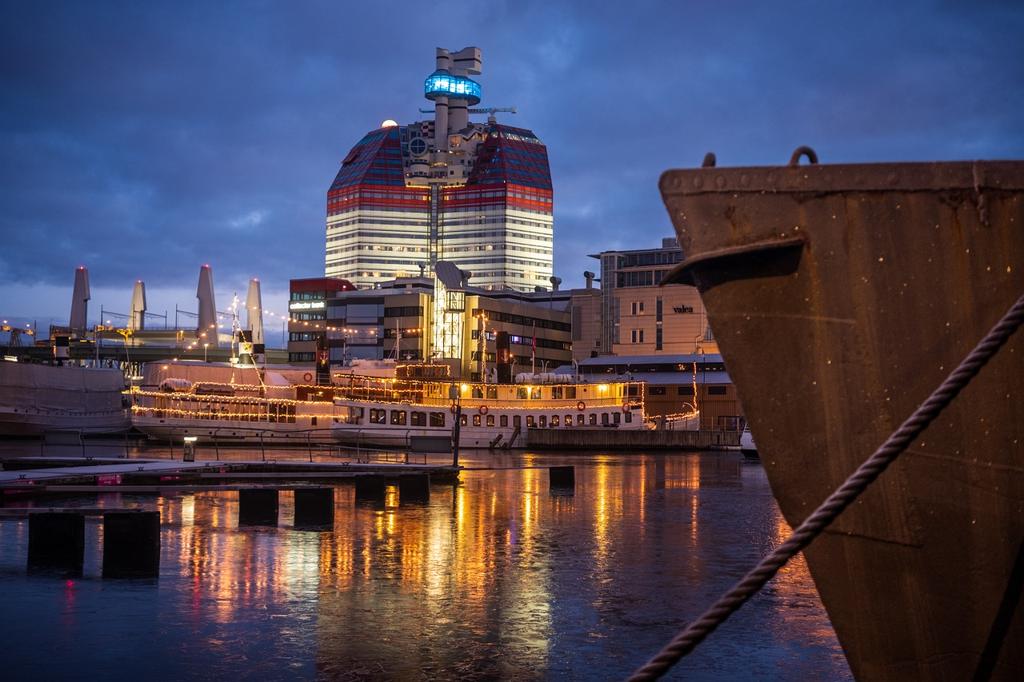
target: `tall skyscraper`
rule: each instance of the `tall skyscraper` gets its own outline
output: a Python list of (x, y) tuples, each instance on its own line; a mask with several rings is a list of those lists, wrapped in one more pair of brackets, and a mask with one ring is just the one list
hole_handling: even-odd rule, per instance
[[(439, 47), (436, 52), (436, 69), (425, 81), (424, 96), (434, 104), (434, 119), (400, 125), (390, 120), (365, 135), (348, 153), (328, 192), (326, 231), (326, 276), (344, 278), (361, 288), (403, 276), (431, 275), (435, 263), (444, 259), (471, 273), (471, 284), (479, 288), (528, 290), (549, 285), (553, 267), (553, 195), (546, 148), (532, 131), (497, 123), (494, 109), (471, 109), (481, 101), (481, 86), (468, 76), (481, 74), (481, 51), (471, 46), (453, 54)], [(489, 114), (486, 122), (470, 122), (470, 114)]]

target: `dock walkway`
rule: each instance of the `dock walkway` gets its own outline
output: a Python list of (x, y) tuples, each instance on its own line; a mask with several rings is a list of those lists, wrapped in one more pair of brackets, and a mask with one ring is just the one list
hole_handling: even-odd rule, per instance
[(297, 480), (351, 479), (362, 477), (377, 477), (385, 479), (397, 479), (403, 476), (429, 474), (435, 480), (450, 480), (458, 477), (459, 467), (438, 464), (376, 463), (346, 462), (333, 463), (286, 460), (222, 461), (139, 460), (127, 459), (115, 464), (109, 463), (0, 471), (0, 493), (106, 490), (132, 492), (154, 489), (170, 490), (191, 483), (203, 483), (209, 487), (220, 489), (238, 489), (237, 481), (258, 479), (265, 484)]

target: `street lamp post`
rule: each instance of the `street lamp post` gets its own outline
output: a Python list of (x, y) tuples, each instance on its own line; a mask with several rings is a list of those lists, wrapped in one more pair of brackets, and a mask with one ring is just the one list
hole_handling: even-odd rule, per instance
[(208, 351), (209, 343), (205, 343), (203, 344), (204, 350), (204, 363), (208, 361)]

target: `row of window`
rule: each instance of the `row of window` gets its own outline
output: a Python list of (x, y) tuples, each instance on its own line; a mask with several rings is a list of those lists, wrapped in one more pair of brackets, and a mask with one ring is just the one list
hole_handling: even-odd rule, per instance
[[(579, 426), (608, 426), (634, 422), (632, 412), (609, 412), (585, 414), (581, 412), (574, 413), (543, 415), (525, 415), (525, 424), (527, 428), (551, 428)], [(379, 409), (369, 408), (368, 423), (381, 425), (442, 428), (446, 426), (447, 416), (445, 412), (433, 412)], [(523, 428), (523, 415), (490, 414), (484, 415), (478, 414), (462, 414), (460, 423), (463, 427), (468, 425), (507, 428)], [(349, 423), (361, 425), (364, 414), (364, 407), (350, 407)]]
[(629, 253), (618, 257), (617, 268), (625, 268), (652, 265), (675, 264), (682, 260), (682, 250), (660, 250), (651, 252)]
[[(641, 344), (645, 343), (645, 331), (642, 329), (631, 329), (631, 344)], [(661, 326), (658, 326), (655, 331), (655, 350), (663, 350), (663, 330)]]
[[(727, 395), (727, 386), (708, 386), (707, 391), (707, 395)], [(661, 396), (666, 395), (667, 389), (665, 386), (651, 386), (647, 389), (650, 396)], [(693, 396), (693, 388), (691, 384), (690, 386), (677, 386), (677, 394), (681, 396)]]
[(561, 331), (570, 332), (571, 330), (570, 324), (541, 318), (535, 318), (522, 316), (504, 312), (485, 309), (473, 308), (472, 313), (473, 317), (479, 316), (482, 311), (486, 316), (490, 320), (525, 326), (535, 326), (542, 329), (553, 329)]

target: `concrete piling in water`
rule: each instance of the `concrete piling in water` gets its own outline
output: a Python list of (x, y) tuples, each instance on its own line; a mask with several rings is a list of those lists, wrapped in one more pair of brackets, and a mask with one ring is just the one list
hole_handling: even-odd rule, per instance
[(575, 484), (574, 466), (554, 466), (549, 468), (549, 488), (553, 491), (566, 492), (574, 492)]
[(103, 564), (102, 573), (104, 578), (138, 577), (157, 577), (159, 570), (160, 546), (160, 514), (156, 511), (137, 512), (133, 511), (124, 512), (107, 512), (103, 514)]
[(249, 525), (276, 526), (278, 522), (279, 495), (276, 489), (239, 489), (239, 511), (238, 522), (240, 526)]
[(430, 474), (410, 474), (399, 477), (399, 504), (402, 505), (410, 503), (425, 503), (429, 502), (430, 494)]
[(27, 570), (58, 570), (67, 574), (80, 575), (82, 571), (84, 552), (84, 515), (79, 513), (47, 512), (29, 514), (29, 540)]
[(360, 476), (355, 478), (355, 496), (356, 502), (366, 502), (383, 503), (385, 499), (386, 491), (385, 481), (382, 477), (376, 476)]
[(334, 521), (334, 489), (330, 487), (318, 487), (316, 488), (299, 488), (294, 490), (294, 527), (299, 528), (332, 528)]

